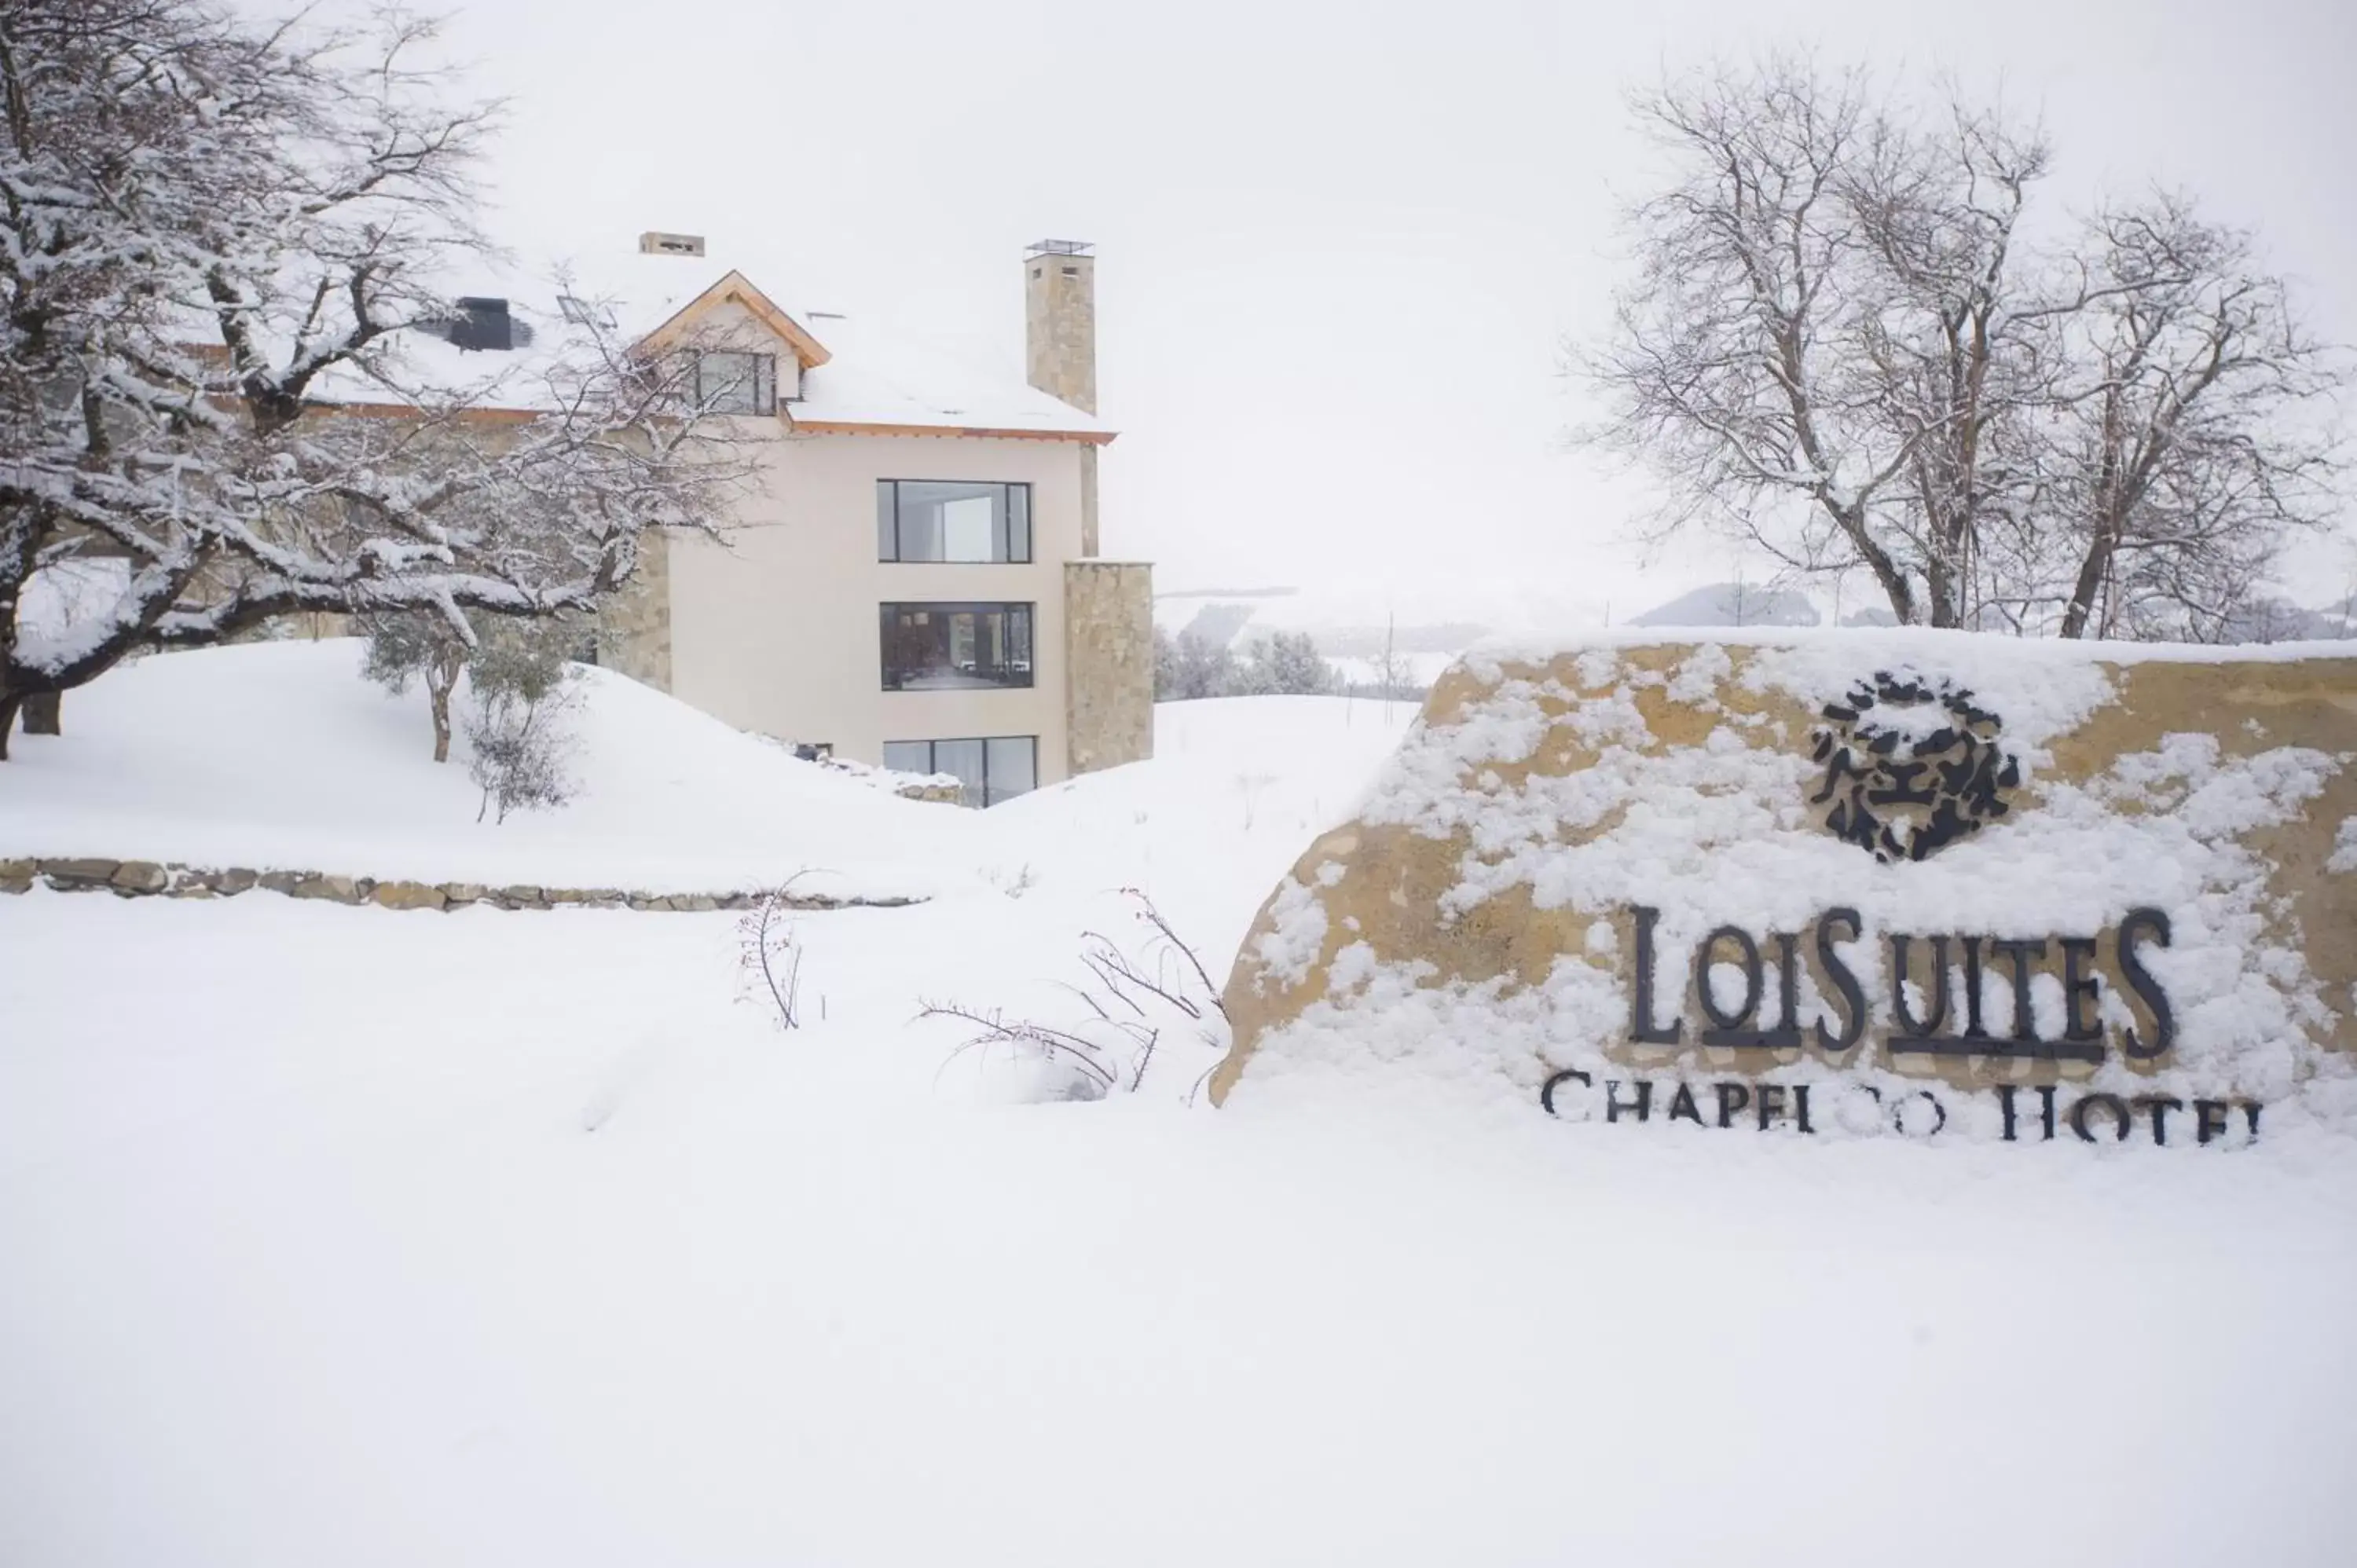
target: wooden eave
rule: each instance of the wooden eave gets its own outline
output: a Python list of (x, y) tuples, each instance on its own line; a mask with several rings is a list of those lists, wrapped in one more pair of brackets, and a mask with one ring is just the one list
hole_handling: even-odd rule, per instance
[(637, 346), (644, 351), (658, 352), (673, 345), (703, 316), (722, 304), (733, 302), (742, 306), (764, 326), (790, 345), (804, 371), (824, 364), (832, 358), (830, 351), (739, 272), (732, 270), (644, 336)]
[(907, 424), (889, 423), (813, 419), (790, 412), (791, 426), (798, 433), (828, 435), (983, 438), (1071, 442), (1094, 446), (1107, 445), (1116, 438), (1116, 432)]

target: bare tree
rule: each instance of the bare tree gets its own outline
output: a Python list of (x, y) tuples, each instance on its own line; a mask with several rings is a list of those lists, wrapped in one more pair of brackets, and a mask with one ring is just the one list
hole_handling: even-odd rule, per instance
[(1405, 684), (1405, 664), (1397, 653), (1395, 612), (1387, 610), (1384, 639), (1375, 669), (1381, 687), (1380, 700), (1387, 704), (1398, 698)]
[(1606, 345), (1572, 355), (1610, 400), (1611, 416), (1584, 436), (1652, 467), (1669, 486), (1659, 527), (1719, 526), (1802, 575), (1867, 568), (1900, 622), (2082, 634), (2101, 598), (2112, 629), (2188, 626), (2186, 617), (2125, 612), (2198, 599), (2218, 615), (2270, 559), (2281, 531), (2323, 516), (2330, 444), (2302, 434), (2298, 408), (2333, 385), (2333, 367), (2293, 323), (2282, 284), (2254, 270), (2247, 243), (2173, 200), (2104, 214), (2079, 242), (2034, 254), (2023, 243), (2025, 216), (2051, 160), (2043, 135), (1947, 88), (1936, 115), (1921, 119), (1857, 70), (1828, 77), (1807, 61), (1780, 58), (1665, 82), (1632, 105), (1674, 170), (1666, 189), (1631, 209), (1636, 267)]
[[(192, 0), (11, 0), (0, 15), (0, 757), (19, 709), (92, 679), (135, 651), (218, 643), (288, 612), (425, 610), (531, 617), (589, 604), (630, 577), (644, 528), (707, 525), (742, 469), (693, 394), (689, 349), (650, 359), (589, 319), (495, 389), (428, 386), (404, 366), (404, 340), (454, 317), (436, 281), (488, 251), (474, 220), (474, 163), (495, 121), (494, 106), (454, 102), (447, 75), (415, 59), (432, 42), (432, 26), (390, 11), (364, 32), (266, 30)], [(25, 624), (27, 588), (44, 573), (102, 566), (113, 575), (100, 608), (57, 624)]]
[(1843, 182), (1867, 155), (1867, 83), (1856, 72), (1826, 83), (1803, 62), (1774, 59), (1748, 77), (1723, 71), (1666, 84), (1631, 102), (1636, 119), (1677, 170), (1671, 187), (1631, 209), (1638, 275), (1620, 295), (1612, 340), (1599, 351), (1576, 356), (1615, 403), (1615, 418), (1588, 437), (1645, 461), (1673, 485), (1660, 521), (1666, 530), (1700, 521), (1730, 528), (1785, 564), (1806, 571), (1859, 561), (1871, 570), (1903, 620), (1919, 619), (1917, 585), (1877, 518), (1881, 491), (1901, 473), (1909, 453), (1884, 446), (1855, 384), (1857, 321), (1865, 306), (1844, 286), (1865, 264), (1866, 239), (1843, 198)]
[(2255, 589), (2286, 530), (2323, 526), (2333, 513), (2336, 455), (2329, 429), (2301, 412), (2328, 395), (2339, 379), (2328, 349), (2296, 321), (2284, 283), (2255, 266), (2250, 236), (2201, 219), (2185, 198), (2163, 194), (2139, 205), (2101, 211), (2088, 226), (2092, 261), (2104, 283), (2072, 323), (2074, 385), (2062, 387), (2041, 461), (2076, 563), (2062, 604), (2061, 635), (2213, 636)]
[(1864, 242), (1852, 350), (1858, 356), (1848, 393), (1878, 431), (1876, 448), (1897, 456), (1879, 515), (1899, 542), (1891, 553), (1921, 584), (1920, 618), (1935, 627), (1975, 624), (1985, 532), (2021, 510), (2022, 464), (2013, 442), (2024, 409), (2041, 398), (2042, 344), (2061, 306), (2025, 271), (2015, 240), (2029, 192), (2048, 169), (2050, 155), (2041, 134), (2008, 125), (1999, 113), (1968, 107), (1952, 90), (1941, 118), (1925, 130), (1878, 114), (1872, 122), (1861, 161), (1841, 182), (1841, 195)]

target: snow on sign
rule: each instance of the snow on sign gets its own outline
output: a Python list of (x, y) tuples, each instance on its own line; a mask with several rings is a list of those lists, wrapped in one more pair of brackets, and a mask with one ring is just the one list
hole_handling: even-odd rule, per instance
[(1775, 1135), (2233, 1146), (2300, 1127), (2357, 1133), (2357, 661), (2325, 646), (2236, 650), (2075, 645), (1897, 629), (1693, 642), (1598, 640), (1569, 648), (1477, 652), (1448, 672), (1353, 821), (1317, 840), (1263, 908), (1226, 989), (1236, 1044), (1212, 1080), (1213, 1097), (1313, 1087), (1322, 1073), (1421, 1075), (1435, 1087), (1492, 1089), (1560, 1118)]

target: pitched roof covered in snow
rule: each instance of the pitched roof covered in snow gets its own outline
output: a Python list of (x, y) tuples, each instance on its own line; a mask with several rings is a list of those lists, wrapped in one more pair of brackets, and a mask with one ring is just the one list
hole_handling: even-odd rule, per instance
[(466, 348), (420, 331), (404, 333), (388, 359), (389, 375), (381, 379), (353, 365), (339, 366), (313, 383), (316, 399), (350, 405), (406, 405), (421, 394), (458, 398), (473, 408), (522, 413), (550, 405), (549, 373), (602, 330), (625, 343), (662, 349), (715, 312), (740, 308), (791, 349), (800, 367), (799, 386), (780, 400), (780, 414), (794, 429), (817, 434), (963, 434), (1106, 443), (1115, 435), (1100, 419), (1026, 383), (1017, 371), (995, 369), (968, 349), (898, 333), (880, 322), (834, 312), (789, 310), (771, 291), (784, 274), (747, 260), (697, 255), (629, 253), (573, 262), (538, 277), (485, 268), (480, 277), (457, 280), (453, 297), (504, 302), (511, 331), (511, 349)]

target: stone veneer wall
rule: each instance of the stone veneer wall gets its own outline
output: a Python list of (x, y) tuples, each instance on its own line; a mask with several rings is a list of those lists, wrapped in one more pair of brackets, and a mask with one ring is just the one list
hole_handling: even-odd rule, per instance
[(599, 659), (604, 665), (657, 690), (671, 693), (673, 678), (672, 608), (669, 533), (662, 529), (649, 529), (640, 535), (639, 564), (629, 584), (604, 605), (599, 613)]
[(86, 857), (0, 859), (0, 894), (22, 895), (39, 886), (59, 892), (109, 892), (123, 897), (158, 897), (201, 899), (234, 897), (257, 889), (297, 898), (401, 909), (453, 909), (475, 906), (512, 910), (579, 907), (688, 912), (752, 909), (774, 899), (778, 908), (798, 910), (907, 907), (927, 901), (921, 897), (890, 895), (876, 897), (732, 889), (707, 893), (654, 893), (610, 887), (592, 888), (383, 880), (305, 870), (196, 866), (184, 864)]
[(1099, 499), (1099, 448), (1093, 445), (1082, 445), (1080, 455), (1082, 494), (1082, 555), (1090, 558), (1098, 556), (1100, 546)]
[(1152, 570), (1149, 564), (1092, 561), (1066, 563), (1066, 625), (1068, 761), (1074, 775), (1146, 759), (1153, 751)]

